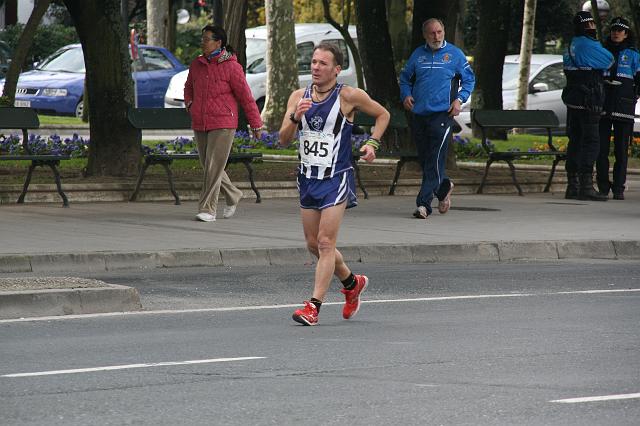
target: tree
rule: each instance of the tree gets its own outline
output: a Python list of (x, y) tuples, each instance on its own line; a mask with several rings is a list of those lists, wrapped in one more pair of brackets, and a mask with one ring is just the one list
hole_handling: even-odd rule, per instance
[(146, 44), (166, 47), (170, 44), (168, 42), (167, 31), (169, 23), (169, 13), (170, 9), (169, 0), (147, 0), (147, 37)]
[(394, 63), (390, 36), (387, 24), (385, 0), (357, 0), (355, 6), (357, 23), (356, 27), (365, 76), (367, 83), (367, 90), (370, 96), (388, 109), (400, 106), (400, 93)]
[(225, 14), (226, 30), (228, 38), (228, 44), (235, 48), (238, 61), (245, 69), (246, 67), (246, 42), (245, 31), (247, 27), (247, 20), (248, 0), (236, 0), (234, 1), (225, 1)]
[(273, 131), (279, 128), (282, 122), (282, 118), (285, 114), (288, 99), (292, 91), (299, 87), (293, 14), (293, 4), (287, 0), (266, 0), (267, 42), (266, 62), (267, 66), (267, 77), (265, 105), (262, 113), (262, 117), (267, 129)]
[(358, 87), (364, 89), (365, 85), (364, 82), (362, 62), (359, 49), (356, 45), (348, 30), (351, 14), (351, 2), (348, 0), (342, 9), (342, 16), (343, 24), (341, 25), (332, 17), (330, 3), (329, 5), (329, 0), (322, 0), (324, 15), (326, 21), (339, 31), (353, 55), (355, 64), (356, 75)]
[(51, 0), (37, 0), (33, 10), (14, 50), (12, 62), (10, 64), (6, 76), (2, 95), (3, 97), (0, 104), (6, 106), (13, 106), (15, 99), (15, 93), (21, 68), (30, 50), (36, 31), (36, 29), (47, 10)]
[(99, 176), (132, 176), (137, 174), (141, 158), (141, 132), (133, 127), (127, 119), (127, 111), (133, 104), (134, 98), (130, 59), (127, 46), (127, 36), (120, 13), (120, 0), (85, 1), (81, 0), (63, 0), (69, 11), (82, 44), (86, 70), (86, 84), (88, 93), (91, 99), (90, 120), (91, 141), (88, 155), (87, 174)]
[(527, 107), (527, 98), (529, 91), (529, 80), (531, 56), (533, 45), (535, 21), (536, 9), (536, 0), (525, 0), (521, 46), (519, 60), (520, 64), (518, 90), (516, 101), (516, 108), (524, 111)]
[[(474, 54), (474, 69), (476, 76), (476, 86), (472, 95), (471, 104), (471, 109), (502, 109), (503, 105), (502, 98), (502, 79), (504, 60), (507, 46), (509, 17), (511, 4), (510, 0), (478, 0), (477, 6), (478, 12), (477, 42)], [(496, 132), (494, 137), (506, 138), (506, 132)], [(473, 131), (475, 135), (479, 135), (479, 129), (473, 124)]]
[(407, 7), (405, 0), (386, 0), (387, 18), (393, 53), (396, 66), (396, 71), (399, 71), (399, 67), (408, 57), (410, 53), (409, 44), (409, 33), (407, 24), (405, 18)]

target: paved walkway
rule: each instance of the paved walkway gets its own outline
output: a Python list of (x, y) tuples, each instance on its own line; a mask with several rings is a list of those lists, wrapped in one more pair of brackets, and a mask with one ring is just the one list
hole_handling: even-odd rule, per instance
[[(205, 223), (195, 221), (196, 205), (193, 201), (176, 206), (168, 202), (133, 203), (76, 203), (65, 209), (56, 204), (2, 205), (0, 209), (0, 272), (62, 272), (78, 270), (213, 265), (255, 265), (300, 263), (311, 260), (305, 249), (296, 199), (266, 199), (259, 205), (248, 199), (242, 202), (234, 218)], [(359, 206), (347, 212), (339, 238), (339, 245), (351, 261), (419, 262), (426, 261), (501, 261), (515, 259), (548, 259), (568, 257), (605, 258), (640, 258), (640, 191), (627, 191), (627, 200), (602, 203), (565, 200), (560, 194), (494, 195), (453, 195), (453, 209), (446, 215), (435, 214), (425, 221), (412, 218), (414, 198), (404, 196), (377, 196), (367, 200), (361, 199)]]

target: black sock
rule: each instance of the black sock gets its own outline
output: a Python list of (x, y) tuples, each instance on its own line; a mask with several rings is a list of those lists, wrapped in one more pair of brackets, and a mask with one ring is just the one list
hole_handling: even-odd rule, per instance
[(344, 286), (345, 290), (351, 290), (355, 288), (356, 284), (356, 282), (355, 277), (353, 273), (350, 273), (350, 274), (346, 279), (341, 281)]
[(314, 304), (318, 312), (319, 313), (322, 303), (323, 302), (317, 299), (312, 297), (310, 300), (311, 303)]

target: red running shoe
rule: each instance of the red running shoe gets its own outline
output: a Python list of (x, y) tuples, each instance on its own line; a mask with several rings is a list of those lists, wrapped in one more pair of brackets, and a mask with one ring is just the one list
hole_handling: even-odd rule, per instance
[(314, 304), (308, 301), (304, 301), (304, 308), (298, 309), (293, 313), (292, 318), (295, 321), (304, 325), (311, 326), (318, 324), (318, 311)]
[(341, 291), (345, 296), (346, 301), (343, 310), (343, 319), (349, 319), (356, 315), (360, 307), (360, 296), (368, 286), (368, 277), (364, 275), (355, 275), (356, 284), (354, 288), (351, 290), (342, 289)]

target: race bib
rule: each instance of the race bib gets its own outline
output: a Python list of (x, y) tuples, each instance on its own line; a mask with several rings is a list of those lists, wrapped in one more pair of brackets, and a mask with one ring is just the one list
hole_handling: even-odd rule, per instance
[(332, 154), (333, 152), (335, 142), (333, 134), (315, 131), (300, 131), (299, 135), (300, 137), (299, 152), (302, 164), (306, 166), (331, 167), (333, 158)]

